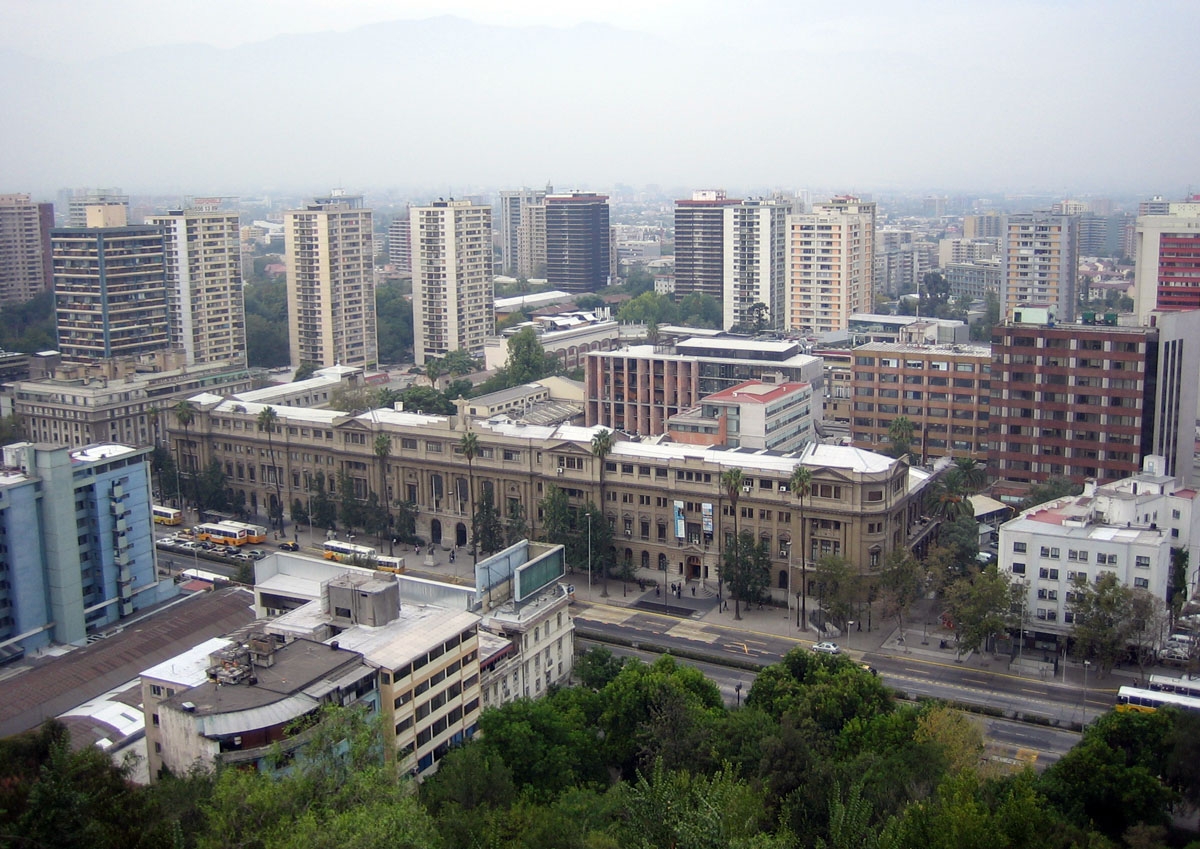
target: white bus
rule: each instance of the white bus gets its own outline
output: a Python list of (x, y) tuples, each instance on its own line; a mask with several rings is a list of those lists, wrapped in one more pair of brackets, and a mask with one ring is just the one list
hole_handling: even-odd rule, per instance
[(182, 514), (181, 510), (157, 505), (152, 505), (152, 515), (154, 523), (175, 526), (182, 524)]
[(379, 555), (376, 559), (376, 565), (379, 570), (400, 574), (405, 573), (405, 561), (403, 557), (399, 557), (383, 555)]
[(357, 562), (367, 566), (368, 561), (373, 563), (378, 561), (378, 551), (372, 547), (358, 545), (337, 540), (331, 540), (324, 543), (324, 559), (347, 563), (353, 563)]

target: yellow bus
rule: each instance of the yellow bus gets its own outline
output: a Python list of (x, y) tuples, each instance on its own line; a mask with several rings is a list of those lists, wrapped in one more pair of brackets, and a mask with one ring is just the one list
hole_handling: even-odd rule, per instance
[(376, 565), (379, 570), (399, 574), (403, 574), (406, 570), (404, 558), (384, 555), (379, 555), (376, 560)]
[(176, 526), (181, 524), (183, 520), (181, 510), (157, 505), (152, 505), (152, 515), (154, 523), (172, 526)]
[(221, 524), (228, 525), (232, 527), (240, 527), (246, 529), (247, 533), (246, 543), (258, 544), (266, 541), (267, 535), (267, 528), (263, 526), (229, 520), (222, 520)]
[(1200, 699), (1192, 696), (1162, 692), (1130, 686), (1121, 686), (1118, 691), (1118, 700), (1115, 708), (1119, 711), (1133, 711), (1152, 712), (1161, 707), (1175, 707), (1187, 712), (1200, 712)]
[(241, 546), (248, 542), (247, 529), (226, 523), (204, 523), (193, 528), (193, 532), (198, 540), (233, 546)]
[(324, 559), (365, 566), (378, 562), (378, 551), (372, 547), (358, 545), (337, 540), (331, 540), (324, 543)]

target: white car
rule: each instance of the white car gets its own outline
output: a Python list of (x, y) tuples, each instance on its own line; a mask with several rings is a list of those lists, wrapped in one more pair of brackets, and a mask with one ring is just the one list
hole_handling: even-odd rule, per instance
[(841, 649), (835, 642), (823, 641), (813, 645), (812, 650), (817, 653), (824, 654), (835, 655), (840, 654)]

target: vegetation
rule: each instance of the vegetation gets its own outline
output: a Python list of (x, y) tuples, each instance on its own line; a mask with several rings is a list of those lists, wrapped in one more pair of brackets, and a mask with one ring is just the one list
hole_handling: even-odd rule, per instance
[(27, 353), (55, 349), (57, 345), (53, 292), (44, 292), (23, 304), (11, 304), (0, 307), (0, 350)]
[(720, 328), (724, 319), (720, 305), (713, 297), (697, 293), (689, 294), (676, 303), (672, 296), (645, 291), (623, 304), (617, 314), (618, 321), (651, 325), (670, 324), (712, 329)]
[(436, 773), (416, 787), (382, 756), (388, 734), (360, 708), (329, 708), (311, 731), (311, 744), (279, 775), (231, 769), (166, 777), (151, 787), (138, 787), (95, 746), (72, 750), (64, 727), (52, 721), (37, 732), (0, 741), (0, 832), (7, 845), (119, 847), (430, 847), (438, 849), (496, 846), (596, 849), (623, 847), (914, 849), (1164, 847), (1173, 809), (1200, 802), (1200, 717), (1175, 711), (1111, 713), (1091, 724), (1076, 747), (1039, 777), (1031, 770), (1007, 775), (985, 764), (978, 725), (940, 704), (899, 705), (880, 681), (848, 658), (821, 656), (799, 648), (759, 674), (741, 707), (727, 710), (714, 684), (667, 655), (650, 664), (619, 660), (602, 648), (580, 658), (575, 667), (579, 685), (485, 711), (477, 738), (447, 753)]

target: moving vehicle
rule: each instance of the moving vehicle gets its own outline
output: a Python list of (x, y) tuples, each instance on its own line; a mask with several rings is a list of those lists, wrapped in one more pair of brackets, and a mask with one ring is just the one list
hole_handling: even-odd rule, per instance
[(1174, 707), (1189, 712), (1200, 712), (1200, 698), (1174, 693), (1170, 693), (1130, 686), (1121, 686), (1118, 691), (1118, 697), (1115, 709), (1119, 711), (1131, 711), (1152, 712), (1162, 707)]
[(1148, 689), (1159, 692), (1195, 697), (1200, 699), (1200, 678), (1178, 677), (1168, 675), (1152, 674), (1148, 680)]
[(384, 555), (378, 555), (376, 562), (378, 570), (400, 574), (404, 573), (406, 568), (404, 558)]
[(246, 542), (256, 544), (264, 542), (267, 536), (267, 528), (263, 526), (236, 521), (228, 520), (224, 520), (220, 523), (234, 527), (238, 527), (246, 529), (247, 535)]
[(205, 523), (192, 528), (197, 540), (224, 545), (241, 546), (248, 542), (246, 528), (225, 523)]
[(154, 524), (161, 524), (171, 526), (176, 526), (182, 524), (182, 510), (156, 505), (152, 505), (152, 515)]
[(840, 654), (841, 650), (839, 646), (836, 643), (828, 641), (822, 641), (813, 645), (812, 650), (817, 653), (824, 654), (835, 655)]
[(261, 560), (267, 556), (267, 552), (263, 550), (259, 549), (252, 549), (246, 552), (253, 560)]
[(296, 542), (286, 541), (280, 543), (278, 547), (282, 550), (294, 552), (299, 550), (299, 546)]
[(369, 567), (378, 560), (378, 552), (374, 547), (362, 546), (337, 540), (331, 540), (324, 543), (323, 548), (325, 559)]

